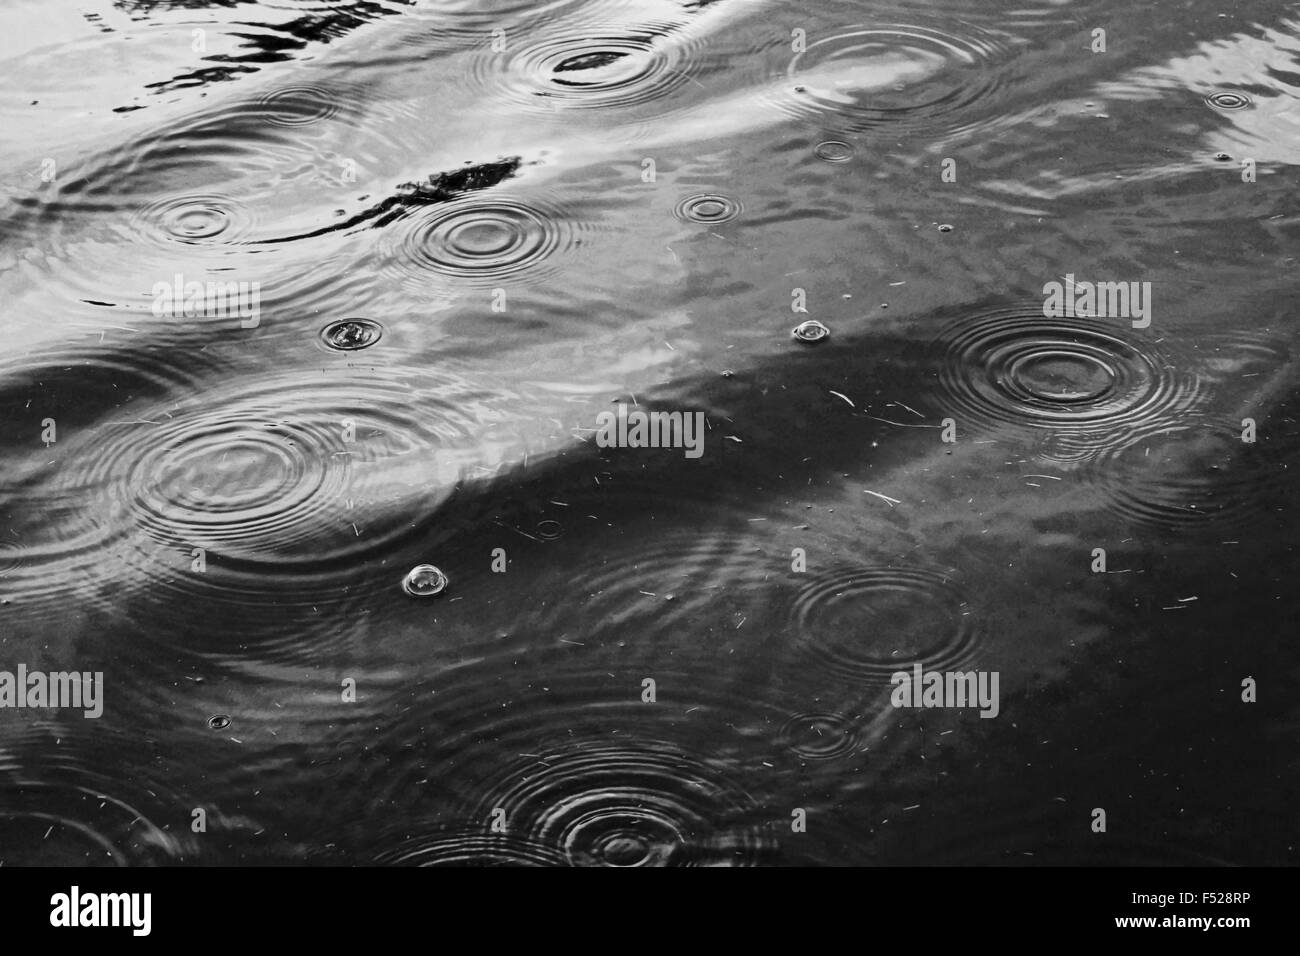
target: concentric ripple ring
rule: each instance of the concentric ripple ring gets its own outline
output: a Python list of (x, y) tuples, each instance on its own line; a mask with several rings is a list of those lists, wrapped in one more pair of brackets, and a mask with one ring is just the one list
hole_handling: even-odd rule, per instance
[(797, 650), (830, 675), (868, 684), (889, 684), (891, 675), (920, 663), (926, 670), (953, 670), (972, 659), (979, 641), (968, 603), (949, 576), (924, 568), (850, 567), (836, 569), (810, 578), (796, 597), (791, 610), (791, 638)]

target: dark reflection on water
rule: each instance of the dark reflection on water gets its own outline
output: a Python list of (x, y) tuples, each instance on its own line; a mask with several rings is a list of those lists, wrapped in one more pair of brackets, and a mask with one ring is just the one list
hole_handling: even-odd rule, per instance
[[(0, 864), (377, 863), (395, 865), (1279, 864), (1296, 860), (1286, 828), (1297, 778), (1294, 547), (1298, 455), (1293, 183), (1300, 160), (1300, 21), (1285, 3), (1182, 7), (1176, 16), (1111, 3), (795, 4), (780, 0), (106, 2), (9, 9), (1, 119), (0, 284), (7, 347), (0, 359), (0, 671), (103, 673), (104, 713), (0, 706)], [(998, 674), (999, 708), (896, 706), (891, 677), (914, 669)], [(605, 447), (600, 420), (617, 410), (699, 419), (701, 447)], [(1045, 313), (1049, 284), (1149, 283), (1149, 315)]]

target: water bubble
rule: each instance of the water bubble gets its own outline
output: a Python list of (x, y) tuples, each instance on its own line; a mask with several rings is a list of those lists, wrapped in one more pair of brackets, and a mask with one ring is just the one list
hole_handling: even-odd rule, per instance
[(546, 519), (538, 523), (536, 529), (538, 536), (546, 540), (553, 540), (559, 538), (563, 533), (563, 528), (560, 522), (550, 519)]
[(224, 730), (231, 726), (232, 720), (229, 715), (214, 715), (209, 718), (207, 723), (210, 729), (217, 730)]
[(939, 232), (946, 233), (953, 231), (954, 227), (950, 224), (939, 224), (937, 227)]
[(814, 343), (826, 339), (830, 333), (829, 328), (817, 320), (808, 320), (793, 328), (792, 337), (798, 341), (808, 343)]
[(408, 595), (420, 597), (440, 595), (448, 585), (448, 579), (444, 573), (434, 565), (418, 565), (408, 573), (402, 583), (403, 589)]
[(743, 212), (743, 206), (737, 201), (720, 195), (702, 194), (689, 197), (678, 203), (675, 212), (678, 218), (698, 223), (715, 224), (727, 222), (735, 219)]
[(321, 338), (329, 348), (342, 351), (352, 351), (367, 348), (380, 340), (383, 330), (379, 323), (366, 319), (345, 319), (334, 322), (322, 329)]

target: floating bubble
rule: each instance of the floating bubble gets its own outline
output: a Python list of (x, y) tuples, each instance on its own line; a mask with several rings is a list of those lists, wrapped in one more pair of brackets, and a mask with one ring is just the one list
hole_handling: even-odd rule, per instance
[(939, 232), (946, 233), (953, 231), (954, 227), (950, 224), (939, 224), (937, 227)]
[(210, 729), (217, 730), (223, 730), (228, 728), (232, 723), (231, 717), (227, 715), (214, 715), (208, 719), (208, 725)]
[(736, 219), (743, 211), (743, 206), (738, 201), (722, 196), (707, 194), (702, 194), (689, 197), (679, 202), (675, 209), (675, 214), (678, 218), (688, 221), (709, 224), (723, 223)]
[(814, 343), (826, 339), (830, 333), (829, 327), (815, 320), (808, 320), (793, 328), (792, 337), (801, 342)]
[(562, 536), (563, 532), (563, 528), (559, 521), (551, 519), (546, 519), (538, 523), (536, 529), (538, 536), (546, 540), (553, 540)]
[(449, 583), (445, 574), (439, 568), (426, 564), (417, 566), (408, 573), (402, 583), (403, 590), (409, 595), (419, 597), (435, 596), (441, 594)]
[(379, 341), (383, 333), (383, 328), (379, 323), (366, 319), (344, 319), (332, 323), (320, 331), (321, 339), (331, 349), (342, 351), (353, 351), (367, 348)]

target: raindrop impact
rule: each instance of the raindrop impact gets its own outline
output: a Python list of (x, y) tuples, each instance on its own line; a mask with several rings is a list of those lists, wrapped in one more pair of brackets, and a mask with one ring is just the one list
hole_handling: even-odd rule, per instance
[(675, 213), (679, 219), (698, 223), (713, 224), (723, 223), (736, 219), (743, 211), (743, 205), (735, 200), (720, 195), (703, 194), (685, 198), (676, 207)]
[(368, 348), (380, 340), (383, 330), (378, 323), (365, 319), (344, 319), (330, 324), (321, 330), (321, 338), (329, 348), (341, 351), (353, 351)]

